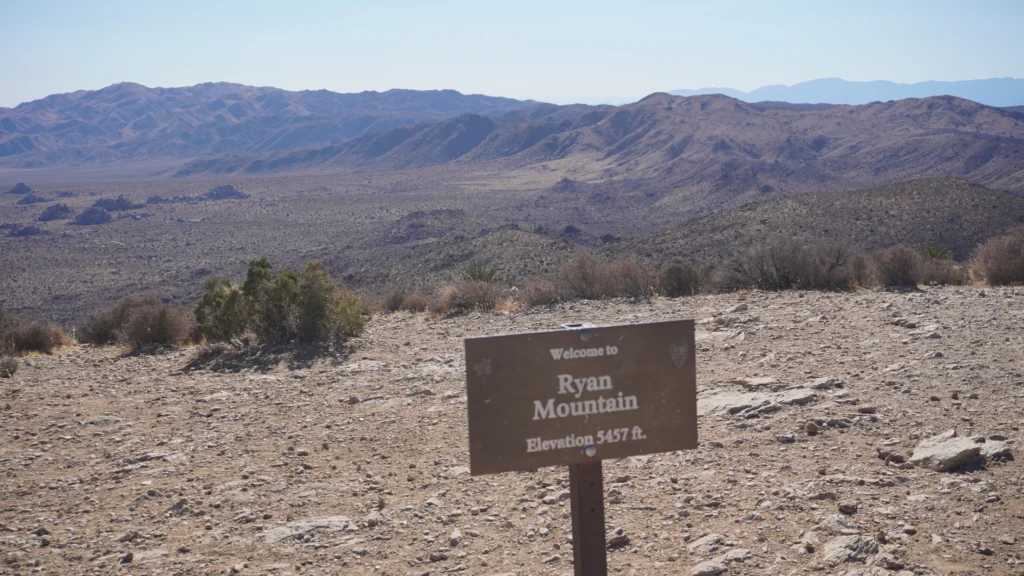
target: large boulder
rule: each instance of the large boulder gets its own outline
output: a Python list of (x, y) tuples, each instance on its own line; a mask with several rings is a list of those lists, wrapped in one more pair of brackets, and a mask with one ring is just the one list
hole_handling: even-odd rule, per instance
[(982, 452), (982, 445), (973, 438), (957, 436), (957, 430), (953, 429), (921, 441), (915, 449), (910, 459), (911, 463), (917, 466), (939, 472), (950, 471), (984, 459)]
[(28, 194), (32, 192), (32, 189), (27, 186), (26, 184), (22, 183), (18, 183), (7, 193), (12, 194)]
[(96, 225), (108, 223), (113, 219), (111, 214), (106, 209), (95, 207), (91, 207), (86, 210), (75, 219), (72, 224), (81, 226), (90, 225)]
[(834, 538), (824, 545), (822, 559), (824, 563), (830, 566), (836, 566), (845, 562), (863, 562), (870, 556), (878, 553), (879, 549), (878, 543), (874, 539), (860, 535), (845, 535)]

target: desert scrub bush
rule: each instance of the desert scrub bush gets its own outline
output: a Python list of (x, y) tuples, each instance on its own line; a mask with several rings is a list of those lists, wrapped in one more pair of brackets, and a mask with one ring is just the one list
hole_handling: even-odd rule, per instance
[(899, 245), (874, 254), (874, 262), (879, 284), (885, 287), (892, 286), (898, 286), (913, 287), (917, 285), (920, 277), (921, 258), (918, 253), (905, 246)]
[(607, 264), (589, 252), (578, 252), (561, 265), (555, 276), (554, 284), (557, 292), (562, 299), (571, 300), (596, 300), (607, 296), (607, 284), (605, 270)]
[(639, 262), (631, 256), (625, 256), (605, 265), (602, 277), (605, 284), (602, 292), (611, 297), (622, 297), (636, 300), (652, 298), (655, 294), (656, 277), (654, 272), (648, 264)]
[(382, 302), (383, 309), (388, 312), (395, 312), (401, 309), (403, 301), (404, 303), (406, 296), (405, 291), (392, 291), (385, 296)]
[(26, 322), (8, 311), (0, 309), (0, 347), (7, 356), (31, 352), (40, 352), (49, 354), (59, 347), (69, 345), (70, 341), (61, 328), (57, 326), (44, 324), (36, 322)]
[(659, 276), (658, 285), (662, 295), (673, 298), (698, 294), (701, 289), (701, 280), (699, 271), (691, 264), (678, 260), (674, 260), (664, 267)]
[(234, 284), (228, 279), (210, 279), (206, 281), (204, 291), (195, 308), (195, 316), (198, 334), (210, 342), (226, 341), (241, 334), (247, 328), (247, 319), (245, 299), (240, 287)]
[(301, 341), (339, 344), (349, 337), (360, 334), (366, 325), (360, 300), (355, 294), (343, 290), (320, 262), (309, 262), (299, 274), (298, 329), (298, 336)]
[(465, 282), (477, 282), (496, 283), (499, 279), (499, 272), (497, 267), (479, 259), (473, 259), (459, 267), (459, 278)]
[(729, 290), (733, 289), (752, 288), (773, 291), (795, 289), (820, 290), (847, 290), (853, 285), (849, 266), (851, 253), (840, 245), (832, 243), (807, 244), (791, 238), (777, 238), (751, 248), (745, 253), (727, 264), (722, 277), (722, 288)]
[(399, 309), (412, 312), (422, 312), (428, 309), (429, 301), (424, 297), (417, 294), (412, 294), (405, 296), (400, 305)]
[(445, 287), (430, 306), (430, 311), (436, 315), (459, 314), (477, 310), (482, 311), (493, 310), (500, 300), (502, 291), (496, 283), (482, 281), (462, 281), (458, 285)]
[(12, 356), (6, 355), (0, 355), (0, 378), (11, 378), (17, 371), (19, 367), (19, 363), (17, 359)]
[(135, 310), (142, 307), (158, 305), (159, 301), (155, 298), (149, 297), (126, 297), (117, 303), (87, 318), (77, 330), (78, 341), (97, 345), (112, 344), (118, 340), (118, 333), (125, 325), (128, 319)]
[(555, 285), (552, 281), (541, 278), (530, 278), (518, 293), (518, 301), (525, 307), (529, 308), (556, 304), (559, 300), (558, 292)]
[(70, 341), (61, 328), (54, 325), (46, 325), (35, 322), (24, 322), (0, 335), (0, 340), (8, 342), (11, 349), (14, 353), (38, 352), (50, 354), (57, 348), (68, 345)]
[(117, 331), (117, 343), (129, 346), (133, 351), (155, 346), (180, 346), (192, 341), (195, 318), (193, 312), (186, 307), (176, 306), (156, 301), (150, 301), (145, 304), (136, 306), (131, 310), (121, 327)]
[(1019, 283), (1024, 283), (1024, 225), (1018, 225), (1006, 234), (990, 239), (977, 249), (972, 265), (978, 276), (991, 285), (1001, 285)]
[(273, 274), (271, 264), (265, 257), (249, 262), (246, 279), (240, 286), (227, 279), (210, 280), (194, 311), (199, 333), (209, 341), (222, 341), (236, 338), (248, 329), (262, 342), (279, 343), (294, 340), (338, 344), (362, 331), (365, 324), (364, 303), (358, 296), (341, 288), (319, 262), (309, 262), (299, 273), (287, 269)]

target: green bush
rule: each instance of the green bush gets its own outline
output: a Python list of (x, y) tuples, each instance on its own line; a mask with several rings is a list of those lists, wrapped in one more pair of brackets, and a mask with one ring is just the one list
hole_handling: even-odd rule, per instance
[(245, 298), (240, 287), (234, 284), (228, 279), (211, 279), (206, 282), (204, 292), (196, 305), (195, 314), (198, 332), (204, 338), (210, 341), (226, 341), (239, 335), (247, 328), (247, 318)]
[(459, 268), (459, 278), (465, 282), (477, 282), (496, 283), (499, 279), (499, 271), (496, 267), (482, 260), (474, 259), (468, 262)]
[(239, 286), (226, 279), (208, 281), (204, 293), (197, 304), (195, 313), (199, 332), (209, 341), (223, 341), (238, 337), (247, 330), (253, 332), (261, 342), (279, 343), (293, 340), (337, 344), (349, 337), (361, 333), (364, 326), (363, 304), (357, 296), (341, 289), (319, 262), (310, 262), (298, 273), (289, 270), (273, 273), (271, 264), (265, 257), (249, 263), (246, 280)]

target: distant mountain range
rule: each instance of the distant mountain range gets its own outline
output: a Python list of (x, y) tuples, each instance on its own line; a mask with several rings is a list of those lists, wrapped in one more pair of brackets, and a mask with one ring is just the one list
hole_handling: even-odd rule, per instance
[(911, 84), (903, 84), (886, 81), (859, 82), (842, 80), (837, 77), (807, 81), (790, 86), (780, 85), (765, 86), (749, 92), (745, 92), (729, 88), (704, 88), (696, 90), (672, 90), (671, 94), (685, 96), (709, 94), (722, 94), (748, 102), (761, 102), (772, 101), (796, 103), (862, 104), (910, 98), (922, 98), (947, 95), (966, 99), (991, 106), (1024, 106), (1024, 79), (1006, 78), (946, 82), (940, 81), (930, 81)]
[(341, 94), (324, 90), (295, 92), (278, 89), (226, 83), (210, 83), (180, 88), (152, 88), (126, 82), (98, 90), (53, 95), (9, 109), (0, 109), (0, 165), (27, 168), (61, 164), (137, 161), (163, 158), (186, 159), (223, 153), (295, 150), (339, 144), (369, 133), (443, 119), (468, 112), (488, 117), (528, 107), (534, 102), (478, 95), (465, 95), (452, 90), (430, 91), (398, 90)]
[(231, 155), (195, 160), (176, 173), (180, 176), (275, 173), (292, 171), (395, 170), (441, 166), (464, 170), (483, 163), (505, 170), (534, 165), (563, 172), (580, 183), (553, 190), (552, 198), (600, 194), (629, 180), (644, 180), (649, 190), (672, 190), (672, 198), (660, 198), (667, 206), (684, 205), (695, 214), (771, 194), (860, 188), (922, 177), (959, 176), (996, 188), (1024, 190), (1024, 114), (947, 96), (854, 106), (754, 105), (721, 95), (683, 97), (660, 93), (623, 107), (603, 107), (538, 105), (496, 117), (466, 114), (438, 122), (367, 134), (343, 144), (305, 151)]

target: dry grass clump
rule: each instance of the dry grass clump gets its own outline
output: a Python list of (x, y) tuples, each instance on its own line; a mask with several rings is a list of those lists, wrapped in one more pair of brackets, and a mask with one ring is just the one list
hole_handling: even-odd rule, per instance
[(422, 312), (428, 309), (429, 302), (426, 298), (417, 294), (411, 294), (404, 297), (399, 307), (400, 310), (414, 312)]
[(446, 286), (430, 305), (429, 309), (431, 313), (441, 316), (464, 313), (472, 311), (480, 311), (493, 310), (501, 300), (502, 290), (497, 284), (485, 281), (464, 281), (455, 286)]
[(930, 286), (943, 285), (970, 285), (971, 279), (969, 268), (948, 259), (923, 258), (919, 264), (918, 273), (919, 283)]
[(50, 354), (57, 348), (71, 344), (70, 340), (60, 327), (33, 322), (26, 322), (6, 311), (0, 309), (0, 349), (7, 356), (32, 352), (38, 352)]
[(11, 378), (17, 371), (19, 367), (19, 363), (17, 359), (12, 356), (6, 355), (0, 355), (0, 378)]
[(1018, 225), (1006, 234), (991, 239), (978, 248), (972, 263), (972, 268), (980, 279), (983, 279), (991, 285), (1000, 285), (1020, 283), (1024, 283), (1024, 225)]
[(558, 292), (555, 285), (552, 281), (541, 278), (530, 278), (519, 292), (518, 297), (521, 304), (525, 307), (529, 308), (556, 304), (559, 300)]

